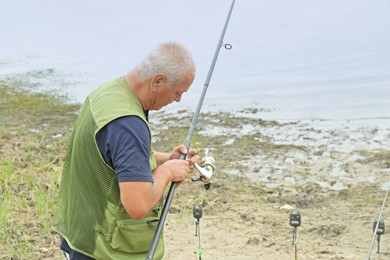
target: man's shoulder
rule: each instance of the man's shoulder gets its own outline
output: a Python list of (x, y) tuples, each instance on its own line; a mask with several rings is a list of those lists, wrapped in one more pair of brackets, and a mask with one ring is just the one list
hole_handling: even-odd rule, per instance
[(110, 122), (107, 126), (109, 128), (109, 132), (118, 135), (123, 135), (121, 134), (128, 135), (130, 131), (133, 135), (144, 136), (149, 136), (148, 126), (147, 125), (145, 121), (138, 116), (136, 115), (130, 115), (126, 116), (120, 117)]

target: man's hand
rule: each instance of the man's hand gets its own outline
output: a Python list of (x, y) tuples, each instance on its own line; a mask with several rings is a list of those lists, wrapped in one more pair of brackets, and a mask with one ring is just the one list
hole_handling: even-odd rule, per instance
[[(187, 149), (183, 144), (175, 148), (170, 154), (166, 153), (155, 153), (156, 159), (158, 162), (158, 167), (153, 172), (154, 183), (144, 182), (120, 182), (121, 198), (122, 202), (127, 212), (132, 218), (139, 219), (145, 216), (160, 200), (165, 188), (170, 182), (174, 182), (178, 184), (182, 183), (192, 171), (194, 167), (194, 163), (199, 160), (196, 149), (189, 149), (188, 154)], [(180, 160), (180, 154), (186, 154), (187, 156), (187, 160)]]
[[(186, 145), (180, 145), (176, 147), (175, 147), (169, 156), (170, 160), (174, 160), (179, 159), (182, 154), (186, 154), (187, 156), (187, 161), (186, 159), (188, 169), (192, 172), (195, 162), (197, 162), (199, 160), (199, 156), (197, 154), (197, 150), (195, 149), (190, 149), (188, 152), (188, 149), (184, 146)], [(185, 178), (180, 180), (178, 180), (179, 178), (174, 177), (172, 181), (180, 183), (180, 182), (184, 181)]]
[(197, 150), (195, 149), (190, 149), (188, 152), (188, 149), (184, 146), (186, 145), (180, 145), (176, 147), (175, 147), (173, 151), (170, 154), (169, 159), (179, 159), (182, 153), (187, 155), (187, 160), (193, 165), (198, 159), (199, 161), (199, 157), (197, 154)]

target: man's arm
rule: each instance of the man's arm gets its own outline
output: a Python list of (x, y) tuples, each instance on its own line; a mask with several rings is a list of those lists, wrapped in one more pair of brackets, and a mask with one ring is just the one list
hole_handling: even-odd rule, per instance
[(180, 183), (185, 180), (187, 176), (191, 173), (194, 167), (194, 163), (199, 159), (196, 149), (190, 149), (187, 156), (188, 160), (183, 160), (179, 159), (182, 153), (187, 154), (187, 148), (183, 145), (179, 145), (170, 153), (165, 153), (155, 152), (155, 157), (159, 164), (152, 174), (154, 181), (153, 183), (147, 182), (120, 182), (121, 198), (122, 202), (128, 214), (135, 219), (139, 219), (143, 217), (154, 208), (161, 199), (167, 185), (172, 182)]
[(157, 153), (158, 166), (152, 173), (150, 169), (149, 160), (150, 138), (146, 124), (140, 118), (133, 116), (116, 119), (97, 133), (97, 139), (98, 145), (105, 161), (114, 168), (118, 178), (120, 190), (121, 201), (128, 214), (134, 219), (138, 219), (143, 217), (154, 208), (161, 198), (167, 185), (171, 182), (179, 182), (184, 181), (187, 176), (193, 169), (193, 164), (197, 158), (195, 149), (190, 150), (189, 155), (193, 158), (190, 160), (178, 160), (181, 153), (188, 152), (184, 145), (176, 147), (171, 153)]
[(154, 183), (146, 182), (120, 182), (121, 200), (125, 209), (130, 216), (135, 219), (143, 218), (146, 214), (152, 210), (161, 199), (167, 185), (171, 182), (179, 182), (184, 181), (193, 168), (188, 160), (180, 160), (176, 159), (172, 160), (169, 160), (156, 168), (153, 172)]
[(154, 151), (154, 153), (157, 163), (157, 165), (160, 165), (169, 160), (170, 156), (170, 153), (158, 152)]

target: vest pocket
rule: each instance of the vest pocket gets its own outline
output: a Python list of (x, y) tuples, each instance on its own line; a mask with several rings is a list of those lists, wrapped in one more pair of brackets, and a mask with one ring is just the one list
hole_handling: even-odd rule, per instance
[(142, 252), (147, 252), (149, 249), (154, 235), (157, 227), (158, 219), (154, 218), (137, 220), (130, 219), (117, 221), (117, 227), (112, 235), (111, 247), (116, 250), (127, 252), (137, 253)]
[(98, 233), (102, 234), (105, 240), (113, 251), (120, 251), (126, 253), (139, 253), (148, 252), (156, 230), (159, 220), (158, 218), (161, 205), (157, 206), (155, 211), (150, 212), (145, 218), (138, 220), (131, 219), (123, 208), (108, 202), (108, 206), (105, 212), (105, 221), (95, 227), (95, 229)]

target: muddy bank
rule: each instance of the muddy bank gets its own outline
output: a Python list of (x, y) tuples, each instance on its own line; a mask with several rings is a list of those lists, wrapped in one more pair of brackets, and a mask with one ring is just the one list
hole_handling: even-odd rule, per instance
[[(202, 247), (210, 259), (285, 259), (294, 258), (295, 249), (291, 244), (292, 235), (289, 223), (289, 214), (291, 209), (299, 210), (302, 215), (302, 226), (298, 228), (297, 254), (304, 259), (360, 259), (366, 257), (371, 243), (373, 219), (377, 215), (390, 179), (390, 153), (389, 149), (390, 124), (388, 119), (345, 121), (333, 121), (317, 120), (289, 122), (265, 121), (254, 117), (251, 113), (239, 116), (227, 113), (211, 114), (200, 115), (192, 146), (200, 149), (208, 147), (216, 160), (217, 166), (213, 187), (210, 191), (205, 191), (200, 183), (186, 183), (178, 192), (166, 230), (168, 245), (167, 259), (181, 259), (185, 256), (195, 259), (199, 241), (194, 237), (195, 223), (191, 210), (194, 203), (201, 203), (204, 207), (203, 233)], [(153, 119), (156, 141), (156, 148), (165, 147), (184, 139), (191, 119), (191, 113), (182, 110), (179, 114), (156, 113), (157, 120)], [(372, 258), (390, 255), (390, 249), (382, 242), (381, 254), (372, 253)], [(187, 191), (191, 194), (193, 200), (183, 198)], [(177, 116), (184, 125), (177, 129)], [(390, 214), (390, 210), (385, 209), (384, 216)]]
[[(243, 110), (241, 114), (219, 113), (206, 113), (201, 115), (192, 140), (192, 147), (198, 148), (201, 153), (207, 146), (217, 165), (211, 190), (205, 190), (202, 183), (187, 181), (177, 189), (165, 227), (166, 259), (198, 259), (196, 253), (199, 248), (199, 237), (195, 237), (195, 220), (192, 215), (193, 204), (203, 205), (203, 216), (200, 221), (201, 247), (204, 251), (204, 259), (294, 259), (295, 249), (291, 244), (292, 236), (289, 215), (291, 209), (299, 210), (302, 215), (302, 224), (297, 231), (297, 256), (302, 259), (365, 259), (372, 237), (373, 218), (377, 215), (385, 194), (384, 189), (389, 181), (390, 163), (389, 139), (390, 131), (387, 119), (380, 119), (378, 123), (317, 121), (281, 122), (258, 119), (255, 110)], [(67, 141), (80, 105), (65, 104), (62, 98), (51, 95), (29, 93), (7, 82), (1, 82), (0, 87), (1, 95), (0, 112), (2, 120), (0, 128), (1, 173), (0, 184), (1, 206), (0, 225), (0, 259), (62, 259), (58, 248), (58, 238), (50, 229), (60, 173)], [(150, 113), (155, 150), (168, 151), (185, 140), (193, 112), (183, 110), (176, 113), (154, 112)], [(382, 255), (373, 252), (373, 259), (390, 257), (389, 240), (386, 233), (382, 239)], [(386, 219), (390, 211), (386, 206), (383, 214)]]
[[(288, 122), (266, 121), (254, 117), (255, 111), (238, 115), (227, 113), (214, 113), (202, 114), (199, 119), (192, 146), (200, 148), (209, 147), (215, 156), (220, 171), (229, 175), (235, 175), (248, 178), (270, 188), (285, 185), (314, 183), (331, 190), (341, 190), (357, 184), (384, 184), (390, 180), (390, 150), (390, 119), (369, 119), (343, 121), (321, 120), (293, 121)], [(192, 117), (191, 113), (182, 111), (178, 114), (157, 113), (157, 119), (153, 118), (156, 140), (162, 147), (185, 139), (187, 129)], [(178, 124), (177, 116), (180, 120), (181, 128), (173, 128)], [(170, 134), (168, 139), (166, 132)]]

